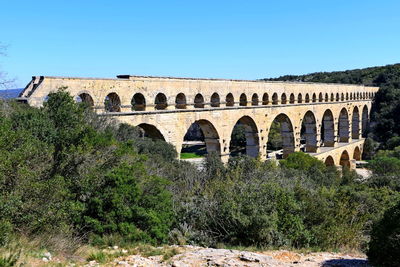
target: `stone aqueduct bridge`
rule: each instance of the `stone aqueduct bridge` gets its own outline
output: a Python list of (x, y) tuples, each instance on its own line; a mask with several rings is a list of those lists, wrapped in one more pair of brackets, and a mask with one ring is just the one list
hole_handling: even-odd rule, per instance
[(34, 106), (41, 106), (49, 93), (65, 86), (71, 94), (93, 106), (98, 114), (116, 117), (119, 121), (143, 128), (147, 135), (153, 138), (161, 138), (173, 144), (180, 154), (185, 135), (192, 124), (196, 122), (204, 133), (207, 152), (215, 151), (219, 153), (223, 161), (227, 161), (230, 154), (229, 150), (232, 131), (237, 123), (244, 125), (246, 138), (246, 153), (251, 156), (257, 156), (266, 160), (268, 135), (273, 120), (280, 121), (284, 155), (301, 149), (301, 138), (305, 139), (305, 151), (322, 160), (328, 165), (348, 165), (354, 168), (354, 159), (360, 160), (364, 142), (363, 135), (368, 126), (369, 114), (372, 100), (379, 88), (354, 85), (307, 83), (250, 81), (241, 80), (205, 79), (155, 77), (121, 75), (113, 79), (54, 77), (35, 76), (18, 98)]

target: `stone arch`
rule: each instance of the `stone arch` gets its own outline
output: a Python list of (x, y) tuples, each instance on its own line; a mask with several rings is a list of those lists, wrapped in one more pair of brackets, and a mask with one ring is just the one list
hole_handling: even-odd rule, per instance
[(298, 95), (298, 103), (302, 103), (302, 95), (300, 92)]
[(186, 109), (187, 105), (186, 97), (185, 94), (181, 93), (180, 93), (176, 96), (175, 101), (175, 105), (176, 109)]
[(367, 105), (364, 105), (362, 112), (362, 136), (365, 137), (367, 136), (369, 125), (369, 113)]
[(119, 95), (114, 92), (112, 92), (107, 95), (104, 101), (105, 109), (108, 112), (121, 112), (121, 101)]
[(86, 93), (79, 93), (81, 94), (77, 95), (76, 100), (77, 102), (84, 103), (88, 106), (90, 107), (94, 107), (94, 101), (90, 94)]
[(287, 98), (285, 93), (282, 93), (281, 98), (281, 104), (286, 104), (287, 102)]
[(354, 150), (353, 157), (354, 160), (359, 161), (361, 160), (361, 152), (359, 147), (357, 145)]
[(315, 93), (313, 93), (312, 97), (312, 101), (313, 103), (317, 102), (317, 98)]
[(330, 166), (335, 166), (335, 164), (334, 160), (332, 156), (328, 156), (325, 160), (325, 165), (329, 167)]
[(323, 94), (321, 93), (319, 93), (318, 101), (321, 102), (323, 102)]
[(356, 95), (356, 100), (359, 100), (360, 93), (358, 91)]
[(219, 94), (215, 92), (215, 93), (212, 94), (211, 99), (211, 107), (219, 107), (220, 105), (220, 99)]
[(353, 93), (351, 91), (350, 96), (350, 100), (353, 100)]
[(327, 109), (324, 113), (322, 118), (321, 131), (321, 142), (323, 146), (328, 147), (333, 147), (335, 143), (334, 119), (334, 118), (333, 114), (331, 110)]
[[(259, 139), (257, 126), (255, 122), (251, 117), (247, 116), (242, 116), (236, 123), (233, 129), (232, 129), (230, 145), (230, 152), (232, 156), (238, 154), (236, 150), (239, 149), (239, 153), (244, 153), (249, 156), (253, 157), (257, 157), (259, 154)], [(244, 139), (240, 141), (240, 144), (234, 142), (239, 141), (234, 136), (235, 132), (240, 126), (244, 132)], [(245, 151), (239, 148), (245, 145)]]
[(145, 123), (143, 123), (138, 125), (138, 126), (142, 131), (142, 136), (144, 137), (148, 137), (154, 140), (155, 139), (164, 140), (165, 142), (165, 139), (163, 135), (159, 129), (153, 125)]
[(140, 93), (135, 93), (132, 98), (131, 103), (131, 109), (135, 111), (144, 111), (146, 107), (146, 103), (144, 95)]
[(339, 101), (340, 99), (339, 93), (336, 93), (336, 101)]
[(240, 96), (240, 98), (239, 105), (242, 106), (247, 106), (247, 97), (245, 93), (242, 93)]
[(346, 101), (349, 100), (349, 93), (347, 91), (346, 96)]
[(301, 139), (303, 139), (305, 143), (305, 152), (317, 152), (318, 145), (317, 144), (317, 126), (316, 119), (313, 112), (311, 111), (307, 111), (302, 120), (301, 135)]
[(268, 105), (269, 103), (269, 96), (266, 92), (265, 94), (264, 92), (262, 100), (262, 105)]
[(308, 93), (305, 95), (305, 103), (309, 103), (310, 101), (310, 97)]
[(162, 110), (166, 109), (168, 105), (167, 102), (167, 97), (162, 93), (158, 93), (155, 98), (155, 109), (158, 110)]
[(352, 117), (352, 139), (359, 139), (360, 135), (360, 118), (359, 111), (357, 106), (355, 106), (353, 110)]
[(228, 93), (225, 100), (226, 106), (234, 106), (234, 98), (232, 93)]
[(328, 93), (325, 93), (325, 102), (328, 102), (329, 101), (329, 97)]
[(344, 150), (341, 155), (340, 159), (340, 163), (339, 164), (343, 167), (351, 168), (350, 167), (350, 158), (348, 153), (347, 150)]
[(252, 96), (252, 102), (251, 100), (252, 106), (258, 106), (259, 102), (258, 94), (254, 93)]
[(335, 94), (331, 93), (330, 101), (332, 102), (336, 99), (334, 99), (334, 95)]
[(277, 105), (278, 103), (279, 102), (277, 93), (274, 93), (272, 97), (272, 103), (273, 105)]
[(198, 93), (198, 95), (197, 93), (194, 99), (194, 107), (197, 108), (204, 108), (204, 98), (202, 94)]
[(292, 92), (290, 95), (289, 103), (292, 104), (296, 103), (295, 102), (295, 96)]
[[(220, 155), (221, 151), (220, 141), (218, 132), (213, 124), (209, 121), (204, 119), (200, 119), (193, 122), (188, 129), (183, 139), (183, 144), (182, 148), (181, 153), (192, 146), (192, 147), (197, 146), (204, 148), (200, 149), (200, 153), (195, 149), (193, 153), (204, 155), (202, 154), (208, 154), (214, 152)], [(190, 144), (190, 141), (198, 141), (198, 144)], [(203, 145), (200, 143), (203, 142)]]
[(345, 99), (344, 93), (341, 93), (341, 99), (339, 100), (344, 101)]
[(270, 149), (271, 143), (271, 136), (273, 129), (273, 127), (277, 126), (277, 130), (279, 131), (279, 135), (281, 139), (281, 144), (279, 145), (282, 149), (282, 153), (284, 158), (288, 156), (290, 153), (294, 152), (295, 145), (294, 140), (294, 136), (293, 125), (290, 119), (286, 114), (282, 113), (281, 113), (274, 118), (274, 120), (270, 126), (269, 132), (267, 149)]
[(342, 108), (339, 115), (338, 130), (339, 142), (348, 142), (349, 140), (349, 118), (348, 113), (346, 108)]

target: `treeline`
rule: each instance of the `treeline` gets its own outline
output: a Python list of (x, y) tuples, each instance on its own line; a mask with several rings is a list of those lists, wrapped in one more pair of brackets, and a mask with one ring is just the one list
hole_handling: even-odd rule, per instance
[(177, 160), (174, 148), (165, 142), (143, 138), (137, 128), (124, 124), (117, 124), (103, 117), (98, 117), (82, 103), (76, 103), (67, 92), (59, 91), (50, 95), (43, 108), (39, 109), (12, 102), (0, 102), (0, 246), (8, 246), (11, 241), (23, 236), (31, 238), (46, 237), (43, 245), (55, 250), (61, 242), (73, 250), (77, 244), (91, 243), (99, 246), (133, 244), (137, 242), (156, 244), (170, 243), (212, 246), (224, 245), (325, 249), (365, 249), (373, 224), (381, 218), (385, 210), (395, 205), (400, 196), (400, 176), (397, 168), (387, 169), (391, 163), (383, 165), (379, 162), (371, 165), (375, 173), (371, 179), (363, 182), (354, 172), (346, 170), (342, 173), (303, 153), (295, 153), (278, 165), (246, 157), (235, 157), (225, 166), (216, 155), (208, 155), (204, 168), (200, 170), (189, 163)]
[(381, 142), (381, 148), (388, 149), (392, 149), (397, 146), (400, 146), (400, 116), (396, 116), (400, 111), (400, 63), (391, 65), (343, 71), (329, 72), (320, 72), (303, 75), (287, 75), (276, 78), (264, 79), (271, 81), (286, 81), (309, 82), (333, 83), (356, 84), (361, 84), (369, 86), (379, 86), (380, 89), (375, 98), (371, 114), (372, 124), (373, 128), (370, 135), (376, 140)]

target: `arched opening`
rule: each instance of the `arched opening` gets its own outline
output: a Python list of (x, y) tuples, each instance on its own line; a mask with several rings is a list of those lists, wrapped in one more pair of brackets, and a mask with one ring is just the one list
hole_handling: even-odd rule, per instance
[(277, 116), (272, 123), (270, 127), (268, 135), (267, 152), (268, 158), (283, 158), (287, 157), (290, 153), (294, 152), (294, 136), (292, 124), (288, 116), (282, 113)]
[(194, 101), (194, 107), (197, 108), (204, 108), (204, 99), (202, 95), (200, 94), (196, 94)]
[(332, 156), (328, 156), (325, 161), (325, 165), (329, 167), (330, 166), (335, 166), (334, 159), (333, 160)]
[(328, 102), (329, 100), (329, 96), (327, 92), (325, 95), (325, 102)]
[(120, 112), (121, 110), (121, 102), (119, 96), (115, 93), (114, 92), (107, 95), (104, 102), (106, 112)]
[(182, 145), (181, 154), (181, 159), (199, 158), (204, 156), (210, 153), (216, 153), (220, 156), (220, 148), (219, 135), (213, 124), (207, 120), (199, 120), (192, 123), (186, 133)]
[(340, 99), (339, 93), (337, 93), (336, 96), (336, 101), (339, 101)]
[(220, 105), (220, 98), (218, 93), (213, 93), (211, 97), (211, 107), (219, 107)]
[(144, 111), (146, 106), (145, 97), (140, 93), (136, 93), (132, 98), (131, 102), (132, 110), (137, 111)]
[(354, 159), (357, 161), (361, 161), (361, 152), (359, 147), (357, 145), (354, 150), (353, 156), (353, 160)]
[(93, 107), (94, 106), (94, 102), (92, 97), (87, 93), (83, 93), (79, 94), (76, 98), (76, 102), (81, 103), (83, 103), (90, 107)]
[(269, 96), (266, 92), (265, 94), (264, 92), (262, 100), (262, 105), (268, 105), (269, 103)]
[(234, 106), (234, 98), (232, 94), (233, 93), (228, 93), (225, 100), (226, 104), (226, 106)]
[(289, 103), (291, 104), (294, 104), (295, 102), (295, 96), (293, 93), (291, 94), (290, 95)]
[(175, 105), (176, 109), (186, 109), (187, 107), (186, 97), (183, 93), (179, 93), (176, 97), (175, 101)]
[(150, 124), (142, 123), (143, 124), (139, 124), (138, 126), (141, 131), (142, 135), (142, 137), (146, 137), (156, 140), (156, 139), (165, 141), (165, 139), (163, 135), (161, 133), (155, 126)]
[(359, 139), (360, 135), (360, 120), (359, 111), (357, 107), (354, 107), (353, 113), (352, 116), (352, 139)]
[(273, 105), (277, 105), (278, 103), (279, 102), (277, 93), (274, 93), (272, 97), (272, 103)]
[(359, 92), (357, 92), (356, 97), (357, 100), (359, 100), (359, 94), (360, 96)]
[(346, 100), (349, 100), (349, 93), (346, 93)]
[(334, 94), (332, 92), (331, 95), (330, 101), (333, 102), (334, 100)]
[(287, 104), (287, 98), (285, 93), (284, 92), (281, 96), (281, 104)]
[(313, 92), (312, 98), (312, 102), (316, 102), (317, 100), (316, 94), (314, 93)]
[(313, 112), (309, 111), (304, 115), (302, 122), (301, 132), (301, 138), (300, 143), (302, 144), (301, 149), (305, 148), (304, 149), (304, 152), (316, 152), (318, 147), (317, 144), (317, 131), (316, 120), (314, 115)]
[(353, 93), (350, 93), (350, 100), (353, 100)]
[(240, 96), (240, 100), (239, 105), (242, 106), (247, 106), (247, 98), (246, 94), (242, 93)]
[(298, 95), (298, 103), (302, 103), (303, 99), (302, 101), (302, 95), (300, 92)]
[(310, 97), (308, 93), (305, 95), (305, 103), (309, 103), (310, 101)]
[(323, 94), (321, 93), (319, 93), (319, 99), (318, 97), (319, 101), (319, 102), (323, 102)]
[(160, 93), (159, 92), (156, 96), (155, 101), (155, 109), (158, 110), (163, 110), (167, 108), (167, 99), (165, 95), (166, 94)]
[(341, 101), (344, 101), (345, 100), (344, 93), (341, 93)]
[(329, 109), (324, 112), (324, 114), (322, 119), (321, 130), (321, 145), (325, 147), (333, 147), (335, 142), (334, 125), (334, 120), (333, 113)]
[(346, 109), (347, 108), (343, 108), (340, 113), (339, 118), (338, 126), (339, 142), (348, 142), (349, 140), (349, 120), (348, 113)]
[(350, 168), (350, 158), (348, 153), (345, 149), (345, 151), (343, 151), (340, 159), (340, 164), (343, 168), (344, 167)]
[(252, 106), (258, 106), (259, 102), (258, 96), (255, 92), (252, 96), (252, 100), (251, 102)]
[(367, 137), (369, 125), (369, 120), (368, 109), (366, 105), (363, 107), (362, 116), (362, 135), (363, 137)]
[(242, 154), (245, 154), (252, 157), (257, 157), (259, 153), (259, 143), (258, 130), (256, 124), (252, 118), (248, 116), (244, 116), (238, 120), (233, 129), (231, 134), (230, 149), (230, 155), (234, 156)]

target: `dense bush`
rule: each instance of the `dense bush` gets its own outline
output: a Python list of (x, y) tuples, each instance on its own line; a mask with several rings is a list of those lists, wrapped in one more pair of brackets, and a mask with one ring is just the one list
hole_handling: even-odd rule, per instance
[(369, 259), (374, 265), (379, 266), (400, 266), (400, 201), (396, 206), (386, 211), (382, 219), (374, 225), (371, 235), (371, 240), (369, 244), (369, 249), (367, 253)]

